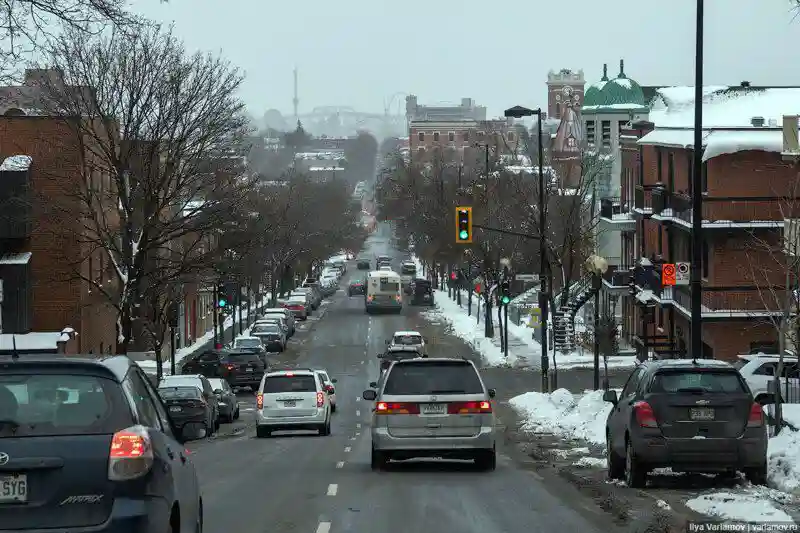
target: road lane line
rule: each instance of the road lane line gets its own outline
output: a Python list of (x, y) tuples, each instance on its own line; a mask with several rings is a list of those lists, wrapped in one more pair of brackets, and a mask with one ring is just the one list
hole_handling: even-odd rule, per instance
[(360, 436), (361, 433), (360, 432), (356, 432), (355, 434), (356, 436)]
[(342, 461), (338, 462), (337, 461), (336, 467), (337, 469), (341, 469), (343, 468), (345, 463)]
[(336, 484), (329, 484), (327, 492), (328, 497), (329, 496), (336, 496), (338, 492), (338, 485)]
[(320, 522), (317, 527), (316, 532), (317, 533), (329, 533), (331, 528), (331, 523), (329, 522)]
[(351, 441), (355, 441), (356, 439), (356, 437), (351, 437), (350, 439)]
[(360, 410), (356, 410), (356, 416), (361, 416), (361, 414)]
[(351, 451), (351, 447), (345, 447), (344, 450), (345, 453), (349, 453)]

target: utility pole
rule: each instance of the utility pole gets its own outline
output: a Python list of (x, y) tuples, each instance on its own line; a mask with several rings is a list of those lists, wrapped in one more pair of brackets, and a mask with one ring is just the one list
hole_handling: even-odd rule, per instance
[(692, 255), (690, 275), (691, 295), (691, 358), (698, 358), (703, 356), (702, 326), (702, 279), (704, 238), (702, 225), (703, 217), (703, 163), (702, 159), (703, 151), (703, 86), (704, 0), (696, 0), (696, 43), (695, 66), (694, 137), (693, 169), (692, 184)]
[(219, 345), (218, 330), (218, 312), (219, 296), (216, 284), (213, 289), (213, 342), (215, 349), (218, 343)]

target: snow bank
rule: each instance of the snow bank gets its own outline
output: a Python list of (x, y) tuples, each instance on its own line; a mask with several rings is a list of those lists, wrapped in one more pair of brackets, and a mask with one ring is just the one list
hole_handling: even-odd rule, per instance
[(522, 429), (536, 433), (548, 433), (571, 439), (581, 439), (594, 444), (605, 444), (605, 426), (608, 415), (612, 408), (611, 404), (602, 400), (603, 391), (588, 391), (576, 400), (575, 396), (566, 389), (559, 389), (551, 393), (528, 392), (510, 399), (509, 403), (524, 420)]
[(768, 457), (768, 477), (770, 484), (781, 490), (797, 494), (800, 493), (800, 432), (785, 430), (781, 434), (769, 440)]
[(769, 502), (763, 490), (750, 490), (746, 489), (742, 491), (732, 492), (725, 491), (715, 492), (702, 495), (687, 501), (685, 505), (696, 512), (726, 520), (761, 524), (768, 523), (793, 523), (791, 516), (776, 507)]

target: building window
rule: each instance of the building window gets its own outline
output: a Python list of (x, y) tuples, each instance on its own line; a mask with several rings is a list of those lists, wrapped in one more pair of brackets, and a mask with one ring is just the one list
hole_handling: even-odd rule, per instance
[(515, 136), (514, 132), (508, 132), (507, 137), (509, 142), (514, 142), (515, 138)]
[(693, 151), (687, 151), (687, 178), (688, 176), (687, 187), (688, 195), (691, 196), (693, 192), (693, 169), (694, 171), (693, 162)]
[(621, 137), (623, 134), (623, 130), (627, 127), (628, 121), (626, 120), (620, 120), (618, 123), (618, 135)]
[(435, 142), (439, 142), (440, 138), (440, 133), (438, 132), (434, 132), (433, 135), (433, 141)]
[(708, 193), (708, 169), (707, 162), (702, 163), (701, 184), (702, 188), (701, 193)]
[(463, 138), (464, 142), (469, 142), (470, 138), (470, 134), (469, 131), (465, 131), (463, 134)]
[(709, 261), (710, 257), (710, 248), (708, 242), (704, 240), (702, 246), (702, 279), (709, 279), (710, 269)]
[(424, 142), (425, 140), (425, 133), (423, 132), (419, 132), (418, 135), (418, 139), (420, 142)]
[(425, 148), (423, 147), (418, 147), (417, 151), (419, 155), (424, 155), (425, 153)]
[(602, 147), (607, 148), (611, 146), (611, 121), (602, 121), (601, 126), (602, 143)]
[(586, 135), (587, 143), (593, 145), (595, 142), (595, 120), (588, 120), (586, 123)]
[(655, 148), (656, 154), (656, 182), (661, 184), (662, 180), (662, 152), (660, 148)]
[(483, 131), (478, 131), (477, 133), (479, 141), (480, 140), (484, 140), (485, 136), (485, 132)]
[(668, 155), (667, 164), (667, 180), (668, 190), (671, 194), (675, 192), (675, 188), (674, 177), (675, 179), (674, 170), (674, 153), (670, 152)]

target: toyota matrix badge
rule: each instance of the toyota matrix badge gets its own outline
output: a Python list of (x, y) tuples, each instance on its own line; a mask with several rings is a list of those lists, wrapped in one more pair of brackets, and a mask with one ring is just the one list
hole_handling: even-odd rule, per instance
[(0, 452), (0, 466), (5, 465), (9, 462), (10, 458), (8, 454), (3, 452)]

